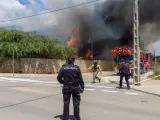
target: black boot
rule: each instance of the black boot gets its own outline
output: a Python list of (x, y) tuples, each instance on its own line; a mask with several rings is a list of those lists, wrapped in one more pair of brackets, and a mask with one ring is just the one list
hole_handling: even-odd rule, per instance
[(130, 90), (130, 87), (128, 87), (127, 90)]

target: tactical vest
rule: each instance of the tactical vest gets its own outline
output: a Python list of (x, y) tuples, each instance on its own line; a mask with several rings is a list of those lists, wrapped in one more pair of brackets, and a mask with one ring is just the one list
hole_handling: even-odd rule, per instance
[(96, 64), (94, 64), (93, 69), (96, 70), (98, 69), (98, 65)]
[(123, 64), (122, 69), (122, 73), (127, 74), (129, 73), (129, 66), (127, 64)]

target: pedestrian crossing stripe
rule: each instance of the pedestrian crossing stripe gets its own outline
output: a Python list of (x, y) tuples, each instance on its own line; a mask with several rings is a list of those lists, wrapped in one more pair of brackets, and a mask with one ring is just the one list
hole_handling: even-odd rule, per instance
[(46, 81), (34, 80), (28, 79), (14, 78), (0, 77), (0, 81), (4, 80), (11, 81), (23, 82), (27, 82), (38, 83), (51, 83), (52, 84), (53, 83), (54, 84), (59, 82), (54, 82)]
[(93, 91), (97, 89), (84, 89), (88, 91)]
[(123, 94), (134, 95), (142, 95), (142, 94), (130, 92), (126, 92)]
[(100, 86), (95, 86), (95, 87), (100, 88), (104, 88), (111, 89), (116, 87), (112, 87)]
[(116, 87), (110, 87), (104, 86), (92, 85), (84, 85), (88, 87), (89, 87), (102, 88), (111, 89)]
[(119, 91), (114, 91), (106, 90), (102, 90), (102, 92), (108, 92), (113, 93), (117, 93)]
[[(46, 86), (61, 87), (64, 85), (61, 85), (57, 82), (46, 81), (42, 81), (27, 79), (16, 78), (0, 77), (0, 82), (8, 82), (15, 83), (13, 82), (18, 83), (18, 82), (20, 83), (24, 83), (26, 82), (31, 84), (29, 85), (33, 85), (33, 86), (37, 84), (37, 85), (42, 86), (40, 85)], [(108, 89), (113, 89), (116, 87), (105, 86), (97, 85), (93, 85), (89, 84), (84, 86), (91, 87), (87, 89), (85, 88), (86, 91), (94, 91), (97, 89), (95, 88), (100, 88), (101, 90), (101, 92), (116, 93), (120, 92), (121, 91), (107, 90)], [(139, 93), (126, 92), (123, 94), (132, 95), (143, 95)], [(27, 84), (26, 87), (28, 86), (29, 87)]]

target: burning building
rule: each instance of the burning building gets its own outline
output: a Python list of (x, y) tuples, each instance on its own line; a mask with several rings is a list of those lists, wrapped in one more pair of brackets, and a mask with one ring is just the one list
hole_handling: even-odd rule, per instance
[(68, 41), (67, 40), (67, 45), (70, 47), (75, 48), (76, 42), (76, 40), (78, 36), (78, 30), (79, 29), (75, 28), (74, 29)]
[[(67, 41), (67, 44), (68, 46), (76, 49), (77, 47), (77, 43), (79, 39), (79, 32), (78, 27), (75, 27), (73, 30), (73, 31), (71, 35)], [(88, 48), (84, 51), (83, 55), (80, 56), (78, 53), (78, 56), (82, 57), (86, 60), (87, 60), (91, 59), (91, 55), (92, 53), (89, 47), (86, 47)]]
[[(92, 10), (86, 7), (80, 8), (76, 8), (70, 12), (65, 17), (67, 20), (64, 25), (66, 27), (74, 30), (67, 43), (70, 46), (76, 48), (78, 55), (78, 56), (83, 57), (86, 59), (90, 59), (89, 55), (93, 54), (94, 59), (108, 59), (106, 60), (112, 59), (111, 56), (111, 49), (116, 46), (121, 46), (123, 45), (131, 47), (133, 46), (133, 0), (107, 0), (104, 2), (100, 2), (95, 4), (94, 10)], [(140, 0), (139, 8), (140, 10), (140, 36), (141, 48), (150, 45), (150, 43), (160, 39), (160, 34), (159, 36), (160, 29), (159, 24), (160, 26), (160, 15), (159, 17), (160, 1), (158, 0)], [(77, 30), (73, 28), (78, 25), (78, 26)]]

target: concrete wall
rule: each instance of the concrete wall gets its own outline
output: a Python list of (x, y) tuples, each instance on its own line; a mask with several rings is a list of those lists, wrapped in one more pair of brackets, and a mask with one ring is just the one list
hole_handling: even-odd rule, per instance
[[(57, 73), (62, 65), (63, 64), (66, 62), (62, 60), (48, 59), (40, 59), (30, 58), (28, 59), (23, 59), (15, 60), (14, 69), (15, 67), (15, 73), (31, 73), (48, 74), (52, 74)], [(12, 73), (13, 69), (13, 67), (12, 60), (8, 60), (6, 61), (0, 62), (0, 73)], [(79, 67), (80, 66), (82, 72), (87, 72), (87, 68), (91, 65), (92, 61), (76, 60), (75, 65), (76, 63)], [(106, 61), (99, 61), (99, 63), (103, 71), (108, 71), (113, 70), (113, 66), (112, 62)]]

